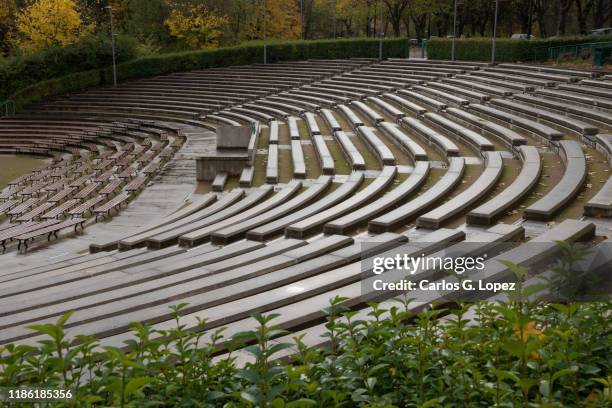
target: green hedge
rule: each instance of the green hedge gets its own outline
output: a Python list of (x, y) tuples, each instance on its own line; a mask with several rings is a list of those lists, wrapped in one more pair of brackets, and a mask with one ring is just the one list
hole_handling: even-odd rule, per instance
[[(7, 87), (14, 92), (4, 94), (16, 103), (17, 110), (48, 97), (60, 95), (93, 87), (112, 83), (112, 68), (105, 53), (97, 60), (99, 64), (96, 68), (94, 58), (89, 58), (87, 64), (81, 63), (69, 68), (65, 67), (65, 71), (58, 70), (68, 58), (37, 74), (31, 72), (35, 64), (26, 65), (31, 69), (21, 69), (21, 80)], [(119, 81), (148, 77), (198, 69), (257, 63), (263, 62), (264, 46), (259, 44), (166, 54), (134, 59), (117, 65), (117, 75)], [(274, 43), (267, 46), (267, 60), (271, 62), (312, 59), (361, 58), (379, 58), (379, 39), (348, 39), (344, 40), (299, 41)], [(383, 58), (406, 57), (408, 52), (406, 39), (383, 39)], [(57, 77), (40, 82), (34, 81), (47, 78), (54, 71)], [(88, 71), (62, 75), (70, 72), (79, 71), (76, 67), (83, 67)], [(43, 58), (40, 62), (41, 67), (48, 63), (48, 58)], [(0, 67), (0, 77), (3, 71)]]
[[(575, 37), (569, 37), (527, 40), (497, 39), (496, 44), (496, 61), (501, 62), (511, 62), (542, 61), (548, 59), (548, 48), (551, 47), (584, 43), (608, 41), (612, 40), (612, 36), (579, 36)], [(490, 61), (491, 57), (491, 38), (471, 38), (469, 39), (456, 39), (456, 59), (470, 61)], [(427, 44), (427, 53), (429, 58), (434, 59), (451, 59), (451, 53), (452, 43), (451, 39), (445, 39), (438, 38), (430, 40)]]
[[(86, 71), (110, 65), (112, 61), (112, 50), (109, 39), (101, 35), (90, 37), (79, 43), (62, 48), (54, 47), (44, 52), (33, 54), (0, 59), (0, 101), (19, 91), (36, 83), (68, 75), (73, 73)], [(136, 58), (136, 42), (129, 37), (119, 36), (116, 43), (118, 61), (123, 62)]]

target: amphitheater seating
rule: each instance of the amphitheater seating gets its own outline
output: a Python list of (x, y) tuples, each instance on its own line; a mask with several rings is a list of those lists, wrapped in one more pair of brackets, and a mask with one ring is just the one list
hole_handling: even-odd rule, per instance
[(224, 227), (233, 225), (237, 223), (259, 215), (286, 202), (301, 189), (302, 183), (299, 181), (292, 181), (286, 185), (283, 189), (275, 194), (271, 197), (255, 205), (221, 221), (190, 231), (179, 236), (178, 243), (182, 246), (192, 247), (207, 241), (210, 237), (212, 233)]
[[(474, 276), (488, 282), (510, 278), (512, 271), (500, 261), (507, 259), (523, 266), (543, 265), (561, 250), (554, 239), (597, 241), (594, 224), (569, 219), (561, 209), (572, 201), (572, 214), (583, 205), (586, 217), (595, 217), (599, 234), (606, 230), (612, 214), (612, 181), (592, 171), (612, 162), (612, 138), (606, 133), (612, 124), (610, 88), (583, 71), (525, 65), (394, 59), (357, 59), (353, 60), (315, 60), (216, 68), (162, 76), (82, 92), (35, 105), (17, 115), (0, 119), (0, 152), (35, 153), (49, 157), (43, 166), (10, 182), (0, 193), (0, 229), (0, 244), (9, 252), (0, 273), (0, 344), (35, 345), (42, 338), (25, 325), (53, 323), (65, 312), (74, 311), (66, 327), (67, 342), (77, 333), (97, 336), (103, 345), (129, 349), (131, 321), (144, 321), (154, 329), (174, 329), (171, 305), (189, 303), (181, 312), (186, 330), (200, 330), (198, 318), (207, 319), (207, 330), (227, 326), (226, 335), (253, 328), (252, 312), (281, 313), (275, 323), (291, 332), (280, 340), (302, 333), (308, 346), (322, 345), (317, 336), (325, 330), (322, 308), (334, 295), (347, 296), (340, 304), (354, 310), (359, 318), (370, 319), (365, 308), (370, 300), (388, 306), (397, 293), (369, 291), (372, 257), (384, 253), (462, 257), (488, 254), (486, 271)], [(220, 171), (212, 183), (199, 183), (198, 189), (212, 192), (190, 195), (186, 184), (194, 181), (192, 158), (214, 146), (212, 132), (224, 125), (257, 127), (247, 149), (257, 160), (241, 169), (239, 181)], [(128, 203), (136, 210), (86, 228), (84, 235), (51, 243), (50, 239), (113, 214)], [(429, 303), (452, 300), (460, 293), (429, 293), (422, 304), (408, 306), (416, 313)], [(456, 279), (441, 270), (422, 268), (415, 273), (415, 280)], [(260, 144), (260, 131), (269, 125), (267, 147)], [(566, 166), (561, 177), (554, 161), (559, 155)], [(218, 359), (226, 356), (227, 340), (221, 339)], [(389, 277), (401, 279), (406, 271), (389, 270)], [(579, 194), (589, 173), (593, 180), (584, 194)], [(23, 255), (33, 241), (41, 248)], [(551, 185), (543, 194), (537, 183)], [(497, 223), (504, 215), (513, 225)], [(585, 135), (585, 152), (577, 137)], [(90, 255), (79, 251), (89, 244)]]
[(491, 225), (495, 219), (521, 199), (531, 190), (538, 181), (540, 176), (542, 165), (540, 157), (536, 148), (532, 146), (519, 146), (522, 168), (520, 173), (514, 181), (497, 195), (471, 211), (467, 214), (466, 219), (469, 224)]
[(376, 153), (377, 157), (379, 161), (382, 165), (395, 165), (395, 158), (393, 154), (386, 144), (375, 134), (372, 128), (365, 126), (359, 126), (357, 129), (358, 132), (371, 147)]
[(344, 131), (335, 131), (334, 135), (340, 144), (341, 147), (344, 154), (352, 165), (353, 170), (364, 170), (366, 166), (365, 165), (365, 161), (362, 155), (358, 150), (350, 139)]
[(404, 127), (412, 131), (429, 142), (429, 143), (434, 145), (445, 155), (450, 157), (459, 155), (459, 149), (455, 143), (445, 136), (432, 129), (419, 120), (412, 118), (402, 118), (399, 123)]
[(464, 211), (477, 201), (482, 200), (493, 187), (501, 176), (503, 168), (503, 164), (501, 156), (498, 152), (486, 152), (485, 157), (484, 170), (480, 176), (474, 181), (472, 185), (465, 190), (448, 201), (425, 214), (417, 218), (417, 227), (436, 229), (440, 227), (442, 223), (459, 213)]
[(392, 211), (386, 213), (372, 220), (368, 224), (368, 230), (372, 233), (378, 233), (391, 231), (414, 217), (421, 212), (432, 206), (449, 192), (461, 180), (465, 167), (465, 163), (463, 158), (453, 157), (449, 159), (449, 166), (444, 176), (433, 186), (419, 196), (409, 201)]
[(341, 186), (332, 192), (316, 202), (300, 210), (294, 212), (283, 217), (248, 231), (247, 235), (247, 239), (259, 241), (266, 240), (282, 233), (287, 226), (319, 213), (347, 199), (359, 186), (362, 182), (364, 178), (363, 172), (353, 172)]
[(323, 136), (321, 135), (312, 135), (314, 147), (316, 152), (320, 163), (323, 174), (334, 174), (335, 168), (334, 160), (331, 154)]
[(439, 114), (429, 112), (424, 114), (425, 119), (434, 124), (456, 135), (467, 143), (471, 145), (478, 151), (483, 151), (494, 150), (494, 145), (485, 138), (479, 134), (450, 120)]
[(564, 162), (566, 167), (562, 179), (556, 184), (554, 188), (539, 200), (524, 210), (524, 218), (533, 220), (549, 221), (555, 213), (561, 209), (563, 205), (571, 200), (578, 192), (581, 188), (586, 178), (586, 160), (580, 144), (574, 141), (559, 141), (559, 153)]

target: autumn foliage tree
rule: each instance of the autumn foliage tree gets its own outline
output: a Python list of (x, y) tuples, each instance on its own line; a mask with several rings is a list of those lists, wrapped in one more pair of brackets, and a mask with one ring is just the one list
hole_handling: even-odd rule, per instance
[(228, 23), (227, 17), (217, 15), (210, 11), (205, 5), (199, 4), (192, 4), (186, 6), (173, 8), (170, 13), (170, 16), (165, 20), (165, 24), (169, 29), (171, 36), (175, 37), (184, 47), (194, 49), (218, 46), (218, 40)]
[(11, 41), (21, 52), (34, 52), (50, 48), (52, 46), (65, 46), (76, 42), (94, 29), (93, 24), (85, 24), (74, 0), (36, 0), (16, 14), (16, 33)]

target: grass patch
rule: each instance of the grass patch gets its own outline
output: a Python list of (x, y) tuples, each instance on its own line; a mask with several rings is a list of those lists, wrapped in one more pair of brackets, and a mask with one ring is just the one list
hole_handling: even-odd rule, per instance
[(33, 170), (45, 164), (45, 159), (39, 156), (23, 155), (0, 155), (0, 160), (2, 163), (2, 171), (0, 171), (0, 191), (7, 187), (8, 183), (20, 176), (30, 173)]

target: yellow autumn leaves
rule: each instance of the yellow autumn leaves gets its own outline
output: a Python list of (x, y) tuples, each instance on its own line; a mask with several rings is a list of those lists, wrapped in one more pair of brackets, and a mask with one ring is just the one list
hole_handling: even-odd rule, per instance
[(171, 35), (179, 40), (184, 46), (194, 49), (218, 46), (218, 40), (228, 22), (227, 16), (218, 16), (211, 12), (205, 5), (198, 4), (182, 8), (174, 8), (164, 23), (168, 28)]
[(91, 32), (95, 27), (91, 24), (85, 24), (73, 0), (36, 0), (16, 14), (16, 32), (10, 39), (11, 43), (24, 52), (34, 52), (46, 49), (52, 46), (64, 46), (74, 43)]

